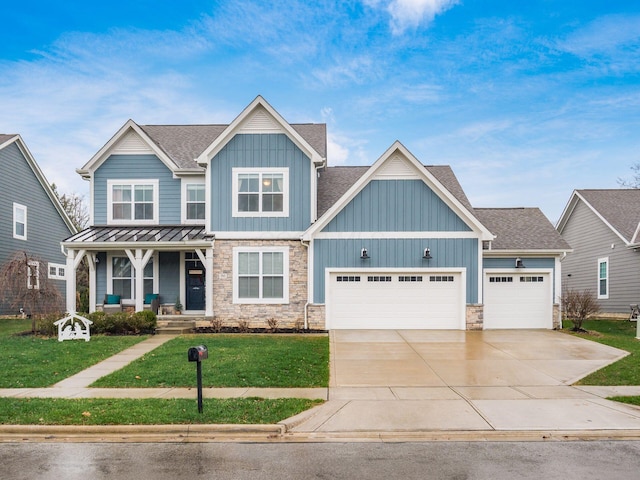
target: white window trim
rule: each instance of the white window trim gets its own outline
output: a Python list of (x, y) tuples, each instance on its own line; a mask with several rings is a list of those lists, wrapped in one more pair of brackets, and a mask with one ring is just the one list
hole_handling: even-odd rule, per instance
[[(49, 279), (60, 280), (65, 280), (66, 278), (66, 264), (48, 263), (48, 277)], [(54, 268), (56, 273), (55, 274), (51, 274), (51, 269)], [(62, 270), (63, 274), (61, 276), (60, 274), (60, 270)]]
[[(27, 240), (27, 207), (23, 205), (13, 202), (13, 238), (23, 240)], [(16, 229), (17, 223), (17, 216), (18, 212), (23, 212), (24, 216), (24, 234), (22, 235), (18, 234)]]
[[(233, 304), (289, 304), (289, 247), (233, 247)], [(283, 298), (279, 299), (271, 298), (239, 298), (238, 293), (238, 265), (239, 253), (250, 253), (253, 252), (265, 253), (270, 252), (278, 252), (283, 254)], [(259, 276), (262, 278), (262, 271)]]
[[(107, 224), (128, 225), (156, 225), (159, 221), (159, 181), (156, 179), (111, 179), (107, 181)], [(126, 185), (131, 186), (133, 191), (134, 186), (143, 185), (151, 185), (153, 188), (153, 218), (146, 220), (132, 219), (128, 220), (122, 219), (113, 219), (113, 185)], [(132, 211), (132, 215), (134, 215), (134, 211)]]
[[(31, 260), (33, 261), (28, 261), (27, 281), (27, 285), (28, 289), (39, 289), (40, 287), (39, 276), (40, 278), (40, 263), (37, 261)], [(35, 276), (32, 273), (32, 268), (35, 268), (35, 275), (36, 283), (34, 286), (30, 280)]]
[[(125, 258), (131, 261), (125, 252), (107, 253), (107, 277), (106, 294), (113, 294), (113, 258)], [(159, 266), (158, 255), (157, 252), (152, 255), (150, 261), (153, 260), (153, 293), (157, 293), (159, 282)], [(133, 271), (131, 299), (123, 299), (123, 304), (135, 304), (135, 299), (136, 287), (135, 289), (136, 272), (132, 264), (132, 273)]]
[[(610, 284), (609, 273), (609, 257), (598, 258), (597, 265), (597, 294), (598, 292), (597, 299), (608, 299), (609, 297)], [(600, 274), (600, 266), (604, 262), (606, 265), (605, 279), (606, 287), (606, 294), (600, 294), (600, 280), (601, 282)]]
[[(183, 224), (204, 225), (206, 221), (207, 213), (207, 203), (206, 184), (204, 179), (199, 180), (194, 180), (182, 181), (181, 190), (182, 201), (181, 202), (181, 218)], [(192, 185), (200, 185), (205, 186), (205, 198), (204, 202), (205, 206), (205, 219), (187, 219), (187, 188)]]
[[(232, 217), (289, 217), (289, 168), (232, 168)], [(266, 173), (283, 174), (283, 212), (265, 212), (261, 211), (253, 212), (240, 212), (238, 209), (238, 174), (263, 174)], [(262, 207), (260, 202), (260, 209)]]

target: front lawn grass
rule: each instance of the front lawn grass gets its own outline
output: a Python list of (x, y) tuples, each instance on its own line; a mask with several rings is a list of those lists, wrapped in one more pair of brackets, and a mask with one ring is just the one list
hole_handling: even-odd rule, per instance
[(611, 400), (616, 401), (621, 403), (625, 403), (633, 405), (640, 406), (640, 396), (617, 396), (613, 397), (608, 397), (608, 400)]
[(273, 424), (302, 412), (322, 402), (318, 400), (296, 399), (265, 399), (255, 398), (203, 399), (203, 414), (198, 413), (196, 400), (182, 399), (70, 399), (48, 398), (0, 398), (0, 424), (11, 425), (139, 425), (174, 424)]
[[(630, 352), (628, 356), (580, 380), (575, 384), (582, 385), (600, 385), (605, 386), (628, 385), (640, 385), (640, 369), (637, 362), (640, 357), (640, 340), (636, 340), (636, 323), (625, 320), (596, 319), (584, 321), (583, 327), (589, 334), (568, 332), (573, 335), (621, 349)], [(573, 324), (565, 321), (565, 328), (572, 328)]]
[(196, 380), (195, 364), (187, 361), (187, 352), (190, 347), (203, 344), (208, 346), (208, 359), (202, 362), (203, 387), (257, 387), (294, 388), (327, 387), (329, 379), (329, 341), (327, 335), (224, 335), (215, 334), (211, 335), (184, 335), (170, 341), (118, 371), (97, 380), (92, 386), (109, 388), (154, 387), (194, 387)]
[(48, 387), (97, 363), (147, 338), (146, 336), (113, 337), (100, 335), (92, 336), (89, 342), (76, 340), (60, 342), (55, 338), (47, 338), (29, 335), (15, 335), (19, 332), (29, 332), (31, 328), (31, 320), (0, 319), (0, 354), (2, 361), (0, 372), (0, 388), (31, 388)]

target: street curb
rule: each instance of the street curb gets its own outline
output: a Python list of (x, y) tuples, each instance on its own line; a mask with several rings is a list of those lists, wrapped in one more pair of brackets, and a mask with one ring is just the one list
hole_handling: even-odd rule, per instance
[(203, 443), (401, 443), (424, 442), (506, 442), (631, 440), (636, 441), (640, 440), (640, 430), (585, 430), (561, 431), (405, 431), (312, 432), (290, 432), (285, 424), (276, 425), (161, 425), (73, 426), (7, 425), (0, 426), (0, 443)]

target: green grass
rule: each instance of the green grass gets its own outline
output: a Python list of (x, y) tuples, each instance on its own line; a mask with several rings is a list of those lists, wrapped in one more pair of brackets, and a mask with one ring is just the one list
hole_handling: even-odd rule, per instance
[(625, 403), (633, 405), (640, 406), (640, 396), (618, 396), (614, 397), (608, 397), (608, 400), (611, 400), (616, 401), (621, 403)]
[(294, 335), (185, 335), (168, 342), (124, 368), (95, 382), (93, 387), (193, 387), (196, 381), (196, 364), (187, 361), (187, 352), (190, 347), (201, 344), (207, 345), (210, 357), (202, 363), (203, 387), (278, 387), (282, 388), (327, 387), (329, 379), (329, 344), (327, 336)]
[(30, 331), (30, 320), (10, 320), (0, 319), (0, 349), (2, 361), (0, 372), (0, 388), (31, 388), (48, 387), (105, 359), (147, 338), (143, 336), (112, 337), (99, 335), (91, 337), (89, 342), (75, 340), (60, 342), (55, 338), (34, 337), (30, 335), (18, 336), (18, 332)]
[(0, 398), (0, 424), (11, 425), (144, 425), (167, 424), (273, 424), (297, 414), (312, 407), (322, 401), (299, 399), (267, 399), (251, 398), (229, 399), (203, 399), (203, 414), (198, 413), (196, 400), (182, 399), (69, 399), (47, 398)]
[[(623, 320), (596, 319), (584, 322), (583, 328), (589, 331), (589, 334), (579, 333), (572, 333), (573, 335), (621, 349), (630, 352), (628, 356), (580, 380), (575, 384), (584, 385), (600, 385), (604, 386), (627, 385), (640, 385), (640, 369), (638, 365), (640, 354), (640, 340), (636, 340), (636, 323)], [(572, 323), (565, 323), (565, 328), (572, 328)]]

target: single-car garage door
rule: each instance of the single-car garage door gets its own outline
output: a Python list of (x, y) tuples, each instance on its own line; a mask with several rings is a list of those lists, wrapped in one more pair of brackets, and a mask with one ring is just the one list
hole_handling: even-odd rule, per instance
[(332, 272), (328, 275), (326, 306), (327, 310), (327, 328), (332, 329), (465, 329), (465, 286), (464, 275), (461, 271), (453, 272), (385, 272), (366, 270), (368, 271)]
[(538, 273), (534, 272), (485, 272), (484, 293), (484, 329), (546, 328), (548, 329), (553, 327), (552, 281), (551, 274), (547, 272)]

